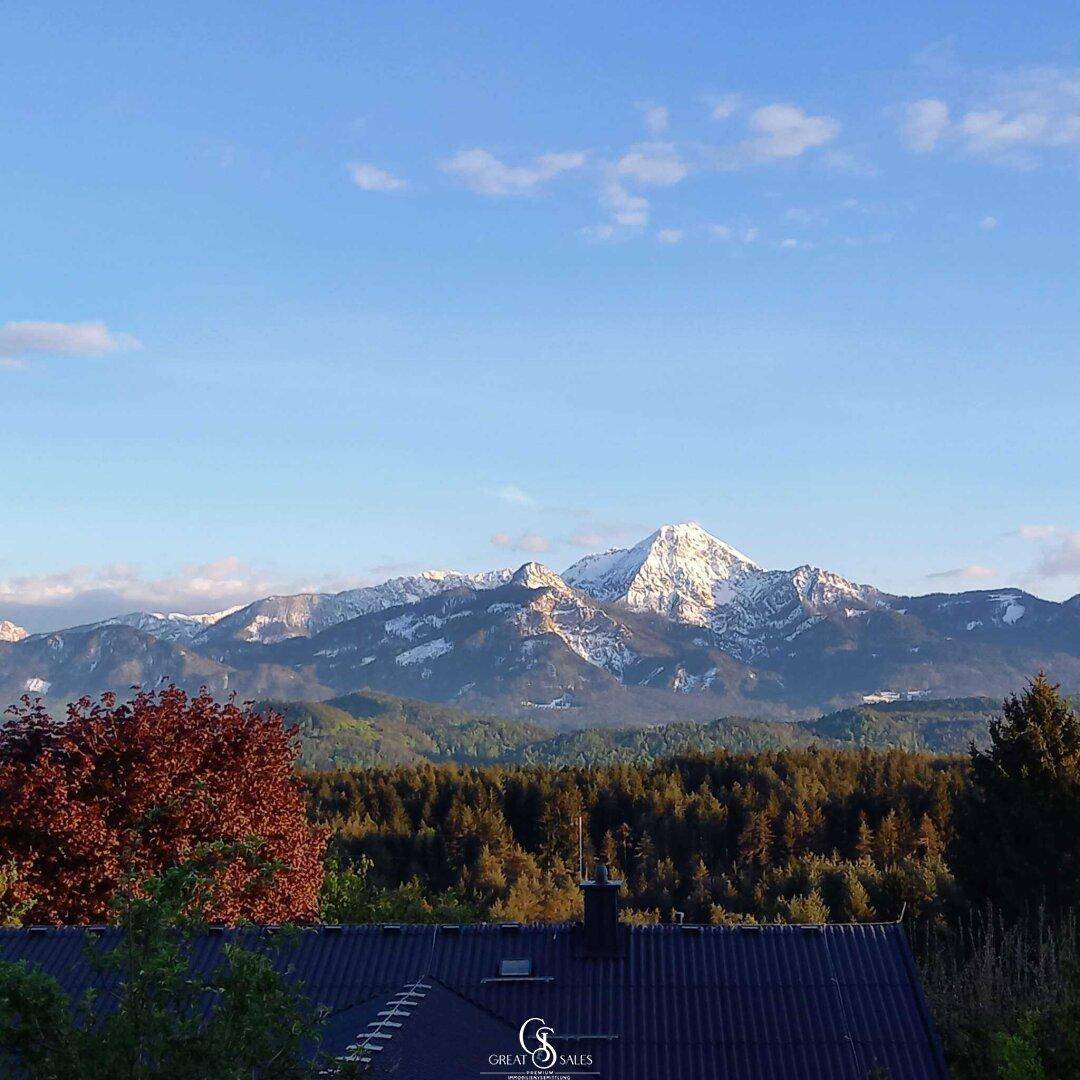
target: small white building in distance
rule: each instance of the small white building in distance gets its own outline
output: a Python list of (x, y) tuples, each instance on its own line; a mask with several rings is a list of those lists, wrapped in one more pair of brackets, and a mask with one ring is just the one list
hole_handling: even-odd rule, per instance
[(931, 692), (929, 689), (909, 689), (901, 692), (882, 690), (863, 696), (861, 700), (863, 704), (889, 703), (901, 700), (914, 700), (929, 697)]

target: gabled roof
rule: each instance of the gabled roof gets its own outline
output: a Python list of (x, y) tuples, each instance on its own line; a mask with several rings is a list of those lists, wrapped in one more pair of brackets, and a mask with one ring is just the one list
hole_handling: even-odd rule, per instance
[[(333, 1008), (322, 1048), (339, 1056), (378, 1041), (385, 1049), (368, 1053), (375, 1073), (417, 1080), (468, 1079), (492, 1068), (488, 1056), (523, 1053), (517, 1037), (523, 1021), (539, 1017), (552, 1032), (549, 1040), (560, 1054), (589, 1054), (600, 1080), (765, 1080), (866, 1079), (875, 1065), (883, 1066), (891, 1080), (925, 1080), (948, 1076), (902, 928), (893, 924), (739, 927), (626, 926), (622, 958), (588, 959), (581, 954), (579, 927), (567, 925), (510, 927), (488, 924), (447, 928), (429, 926), (309, 928), (276, 951), (283, 969), (291, 967), (313, 1001)], [(83, 957), (86, 927), (0, 931), (0, 957), (37, 963), (73, 992), (103, 981)], [(226, 942), (278, 949), (271, 934), (253, 927), (209, 933), (192, 944), (192, 963), (199, 968), (215, 967)], [(521, 978), (500, 978), (501, 960), (529, 959), (532, 975)], [(94, 947), (111, 948), (118, 932), (107, 929)], [(393, 1011), (409, 1013), (389, 1018), (401, 1027), (375, 1026)]]
[(464, 1077), (479, 1076), (492, 1070), (490, 1055), (517, 1050), (517, 1026), (511, 1027), (470, 1000), (434, 980), (409, 984), (386, 1001), (349, 1049), (349, 1055), (369, 1064), (374, 1075), (392, 1077), (396, 1080), (424, 1080), (451, 1075)]

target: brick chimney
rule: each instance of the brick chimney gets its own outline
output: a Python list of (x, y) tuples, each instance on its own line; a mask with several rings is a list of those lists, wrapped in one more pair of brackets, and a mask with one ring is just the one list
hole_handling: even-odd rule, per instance
[(619, 892), (623, 882), (610, 879), (606, 864), (600, 862), (595, 869), (593, 880), (580, 883), (584, 898), (584, 954), (588, 957), (614, 957), (622, 954), (622, 941), (619, 922)]

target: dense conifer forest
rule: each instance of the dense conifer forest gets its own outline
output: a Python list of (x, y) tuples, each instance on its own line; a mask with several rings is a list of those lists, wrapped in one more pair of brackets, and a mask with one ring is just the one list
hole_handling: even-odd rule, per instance
[(367, 860), (378, 883), (392, 887), (415, 880), (437, 893), (450, 893), (495, 918), (523, 920), (567, 918), (578, 906), (579, 818), (583, 823), (584, 857), (589, 867), (602, 858), (626, 884), (626, 905), (640, 917), (667, 920), (678, 910), (689, 921), (716, 922), (751, 919), (860, 921), (897, 918), (903, 908), (940, 910), (954, 901), (956, 889), (944, 854), (953, 837), (953, 809), (968, 775), (965, 761), (906, 753), (809, 749), (738, 755), (727, 751), (597, 767), (470, 767), (425, 765), (333, 771), (308, 775), (313, 815), (333, 829), (332, 849), (343, 862)]

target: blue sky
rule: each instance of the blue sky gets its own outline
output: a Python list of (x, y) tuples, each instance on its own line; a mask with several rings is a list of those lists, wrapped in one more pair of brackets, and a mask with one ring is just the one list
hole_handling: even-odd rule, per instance
[(0, 614), (36, 629), (141, 605), (194, 611), (295, 587), (342, 587), (432, 565), (474, 569), (538, 558), (560, 569), (587, 551), (637, 540), (661, 522), (694, 519), (768, 566), (812, 562), (897, 592), (1020, 585), (1054, 599), (1080, 592), (1078, 225), (1080, 221), (1080, 37), (1072, 4), (595, 4), (416, 3), (48, 4), (9, 0), (0, 11), (0, 249), (0, 403), (7, 467), (0, 472)]

